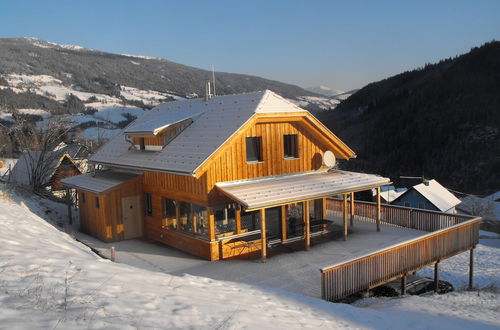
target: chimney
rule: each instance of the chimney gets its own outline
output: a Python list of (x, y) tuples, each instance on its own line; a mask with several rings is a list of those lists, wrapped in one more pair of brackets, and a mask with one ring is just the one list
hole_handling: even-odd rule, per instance
[(212, 98), (210, 82), (211, 81), (207, 81), (205, 88), (205, 101), (207, 101)]

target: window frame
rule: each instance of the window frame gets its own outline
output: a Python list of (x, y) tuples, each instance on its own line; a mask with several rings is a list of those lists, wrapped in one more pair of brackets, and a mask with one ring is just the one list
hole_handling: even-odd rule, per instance
[[(245, 138), (246, 150), (246, 162), (251, 164), (252, 163), (259, 163), (264, 161), (263, 158), (262, 137), (260, 136), (251, 136)], [(250, 146), (257, 149), (253, 151), (256, 155), (256, 159), (249, 159), (249, 148)], [(249, 144), (249, 141), (253, 141), (251, 142)], [(257, 143), (253, 142), (256, 141)]]
[(284, 134), (283, 137), (284, 159), (298, 159), (299, 157), (298, 138), (298, 134)]
[(149, 216), (149, 217), (153, 216), (152, 201), (152, 193), (148, 192), (145, 192), (144, 195), (144, 199), (145, 205), (144, 209), (145, 213), (145, 216)]

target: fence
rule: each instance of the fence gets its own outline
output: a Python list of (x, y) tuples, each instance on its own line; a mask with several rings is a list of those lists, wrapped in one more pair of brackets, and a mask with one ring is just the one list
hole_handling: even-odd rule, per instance
[[(333, 301), (343, 298), (357, 292), (369, 289), (441, 260), (473, 248), (478, 243), (479, 235), (479, 224), (482, 218), (477, 218), (431, 211), (385, 205), (381, 205), (381, 223), (389, 225), (416, 229), (429, 232), (429, 234), (371, 253), (361, 257), (321, 269), (321, 291), (322, 299)], [(376, 209), (376, 204), (364, 202), (354, 202), (356, 216), (375, 223)], [(330, 216), (342, 211), (342, 201), (334, 200), (327, 200), (327, 211)]]

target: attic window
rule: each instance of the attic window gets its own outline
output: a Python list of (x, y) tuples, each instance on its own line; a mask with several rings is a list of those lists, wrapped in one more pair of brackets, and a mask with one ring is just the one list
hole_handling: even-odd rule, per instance
[(261, 142), (262, 138), (260, 137), (247, 137), (246, 140), (246, 152), (247, 162), (259, 162), (263, 161), (262, 156), (262, 144)]
[(287, 158), (298, 158), (298, 138), (297, 134), (290, 134), (288, 135), (284, 135), (284, 157)]

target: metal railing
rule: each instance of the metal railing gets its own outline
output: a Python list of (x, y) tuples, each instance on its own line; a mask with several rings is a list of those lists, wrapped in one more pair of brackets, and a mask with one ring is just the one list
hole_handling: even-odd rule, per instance
[[(397, 244), (357, 258), (326, 267), (321, 269), (321, 298), (332, 302), (360, 291), (369, 289), (441, 260), (471, 249), (478, 243), (480, 218), (475, 218), (459, 215), (386, 205), (382, 205), (381, 222), (389, 225), (415, 229), (430, 232), (426, 235)], [(355, 214), (369, 221), (375, 222), (376, 204), (363, 202), (355, 202)], [(330, 215), (336, 215), (342, 207), (342, 201), (328, 199), (327, 206)]]

